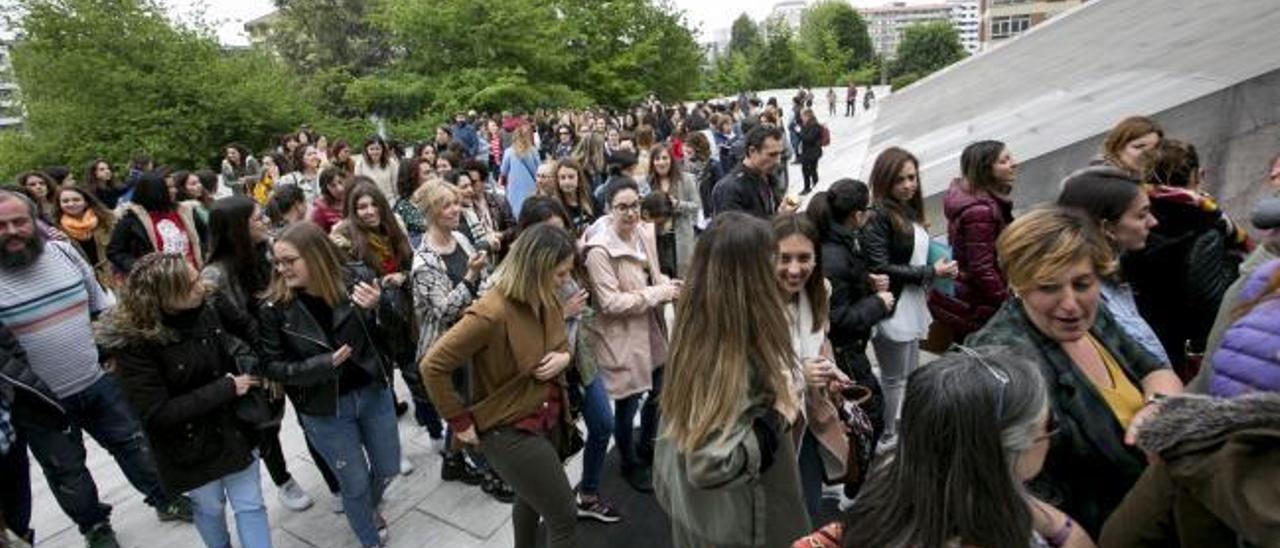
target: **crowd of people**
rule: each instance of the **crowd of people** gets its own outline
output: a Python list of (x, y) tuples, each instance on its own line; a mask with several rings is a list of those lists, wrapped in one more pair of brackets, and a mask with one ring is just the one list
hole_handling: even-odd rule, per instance
[[(0, 451), (4, 461), (0, 514), (16, 542), (33, 542), (28, 451), (40, 465), (59, 505), (93, 548), (118, 546), (109, 514), (85, 465), (84, 431), (106, 448), (161, 520), (190, 520), (209, 548), (229, 547), (228, 502), (241, 547), (272, 545), (259, 470), (262, 461), (286, 510), (304, 512), (318, 500), (292, 478), (279, 435), (287, 403), (293, 406), (314, 464), (359, 546), (384, 546), (390, 534), (380, 506), (388, 486), (417, 467), (401, 450), (402, 437), (424, 435), (442, 458), (441, 479), (471, 485), (512, 507), (513, 546), (575, 547), (583, 519), (612, 524), (627, 519), (600, 486), (612, 440), (627, 488), (652, 495), (668, 516), (675, 546), (949, 546), (1024, 547), (1278, 545), (1277, 490), (1280, 389), (1280, 197), (1260, 201), (1252, 214), (1257, 242), (1206, 194), (1196, 149), (1141, 116), (1119, 122), (1096, 161), (1064, 177), (1057, 201), (1014, 215), (1011, 197), (1020, 184), (1012, 151), (999, 141), (968, 145), (944, 199), (946, 243), (930, 237), (917, 156), (897, 146), (879, 152), (867, 182), (845, 178), (819, 189), (816, 165), (829, 136), (812, 112), (812, 93), (800, 93), (784, 113), (773, 99), (671, 107), (652, 100), (632, 110), (458, 116), (413, 146), (373, 135), (359, 147), (302, 128), (256, 156), (239, 143), (226, 146), (218, 169), (172, 170), (141, 154), (119, 172), (100, 158), (89, 163), (82, 182), (61, 166), (24, 173), (0, 194)], [(786, 191), (788, 159), (801, 163), (807, 207)], [(922, 365), (924, 340), (942, 343), (943, 355)], [(581, 452), (582, 473), (575, 486), (563, 463)], [(1280, 156), (1270, 166), (1271, 184), (1280, 189)], [(840, 498), (841, 516), (831, 522), (829, 498)], [(401, 432), (408, 410), (421, 431)]]

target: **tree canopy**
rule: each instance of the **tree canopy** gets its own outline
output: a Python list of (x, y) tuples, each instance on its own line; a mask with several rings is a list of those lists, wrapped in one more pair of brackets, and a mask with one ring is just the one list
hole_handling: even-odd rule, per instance
[(898, 46), (896, 59), (891, 66), (891, 72), (894, 78), (895, 88), (920, 78), (962, 59), (967, 55), (960, 42), (958, 33), (950, 24), (943, 22), (913, 24), (904, 30), (902, 39)]
[(205, 165), (228, 141), (267, 142), (282, 128), (293, 127), (315, 115), (282, 63), (261, 52), (224, 53), (207, 31), (178, 28), (165, 18), (158, 4), (148, 0), (34, 0), (24, 2), (20, 28), (11, 52), (14, 75), (20, 87), (26, 130), (6, 134), (0, 141), (0, 171), (10, 173), (35, 165), (62, 163), (77, 165), (93, 157), (124, 158), (141, 151), (184, 165)]
[(823, 67), (824, 81), (832, 81), (867, 65), (873, 60), (874, 52), (866, 24), (860, 15), (846, 2), (839, 0), (824, 0), (809, 7), (804, 13), (798, 36), (799, 47)]

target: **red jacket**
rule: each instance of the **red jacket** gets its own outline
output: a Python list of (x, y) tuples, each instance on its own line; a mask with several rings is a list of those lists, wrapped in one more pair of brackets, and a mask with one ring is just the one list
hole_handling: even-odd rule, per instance
[(983, 192), (973, 192), (964, 178), (957, 178), (952, 182), (943, 199), (944, 214), (948, 223), (948, 241), (953, 250), (953, 258), (958, 264), (960, 275), (955, 282), (955, 296), (945, 305), (932, 298), (933, 312), (961, 333), (969, 333), (982, 326), (999, 308), (1008, 296), (1007, 282), (999, 267), (995, 243), (998, 236), (1012, 220), (1012, 203), (1006, 199)]

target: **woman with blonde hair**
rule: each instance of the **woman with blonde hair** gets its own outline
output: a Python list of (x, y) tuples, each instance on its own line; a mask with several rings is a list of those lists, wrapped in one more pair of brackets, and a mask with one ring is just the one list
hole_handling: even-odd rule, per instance
[[(427, 390), (460, 442), (478, 446), (497, 473), (510, 482), (516, 497), (512, 510), (515, 548), (531, 548), (536, 545), (539, 520), (545, 521), (548, 548), (575, 547), (577, 510), (574, 495), (561, 461), (572, 454), (570, 442), (576, 432), (569, 415), (565, 371), (571, 363), (561, 300), (556, 290), (571, 278), (576, 250), (573, 239), (565, 230), (540, 224), (523, 231), (496, 271), (492, 288), (470, 306), (454, 326), (435, 342), (420, 364)], [(470, 404), (455, 390), (451, 373), (469, 362), (473, 381)]]
[(386, 541), (386, 523), (377, 511), (382, 495), (400, 469), (400, 444), (389, 375), (375, 341), (380, 337), (378, 308), (382, 297), (375, 274), (362, 264), (347, 267), (325, 233), (313, 223), (301, 222), (288, 226), (272, 245), (275, 273), (266, 293), (260, 313), (260, 350), (268, 378), (282, 383), (300, 418), (305, 434), (338, 477), (345, 515), (361, 546), (382, 546)]
[(1090, 535), (1097, 536), (1103, 522), (1138, 479), (1146, 464), (1146, 456), (1131, 444), (1160, 397), (1182, 392), (1182, 385), (1173, 371), (1134, 340), (1101, 301), (1102, 279), (1116, 269), (1115, 253), (1093, 218), (1071, 208), (1051, 207), (1028, 212), (1011, 223), (997, 240), (998, 255), (1014, 295), (983, 328), (966, 339), (966, 344), (977, 346), (1009, 346), (1039, 364), (1049, 390), (1051, 412), (1060, 428), (1052, 438), (1041, 475), (1029, 485), (1032, 492), (1047, 498), (1078, 522)]
[[(461, 318), (465, 310), (478, 298), (480, 285), (488, 278), (487, 252), (475, 248), (470, 240), (460, 231), (462, 212), (461, 200), (458, 190), (448, 185), (439, 184), (425, 187), (416, 193), (417, 202), (427, 215), (428, 227), (414, 255), (411, 276), (415, 316), (418, 327), (415, 363), (419, 363), (436, 341)], [(441, 470), (441, 478), (446, 481), (460, 481), (472, 485), (480, 485), (485, 492), (504, 502), (511, 502), (513, 495), (509, 487), (478, 458), (469, 463), (461, 445), (449, 440)], [(438, 439), (442, 436), (439, 416), (425, 390), (419, 370), (403, 372), (415, 401), (416, 419), (427, 428), (431, 438)], [(467, 369), (458, 369), (452, 375), (456, 388), (466, 394)]]
[(506, 196), (513, 212), (519, 212), (524, 200), (534, 195), (537, 188), (536, 179), (539, 163), (539, 156), (534, 144), (532, 127), (528, 124), (522, 124), (516, 129), (513, 142), (503, 153), (500, 169), (500, 178), (506, 190)]
[(785, 307), (775, 274), (776, 237), (768, 223), (745, 214), (730, 211), (717, 217), (697, 243), (686, 289), (678, 305), (666, 391), (662, 395), (663, 418), (655, 454), (655, 487), (658, 502), (670, 517), (675, 547), (732, 546), (786, 546), (810, 530), (799, 483), (796, 449), (789, 429), (801, 406), (792, 387), (792, 369), (795, 359)]
[(171, 493), (187, 492), (192, 500), (195, 527), (208, 548), (228, 547), (231, 542), (226, 524), (225, 505), (228, 500), (234, 511), (240, 544), (247, 548), (271, 547), (271, 533), (261, 489), (252, 425), (243, 423), (237, 416), (237, 401), (260, 383), (257, 357), (245, 343), (229, 334), (212, 305), (206, 305), (206, 290), (199, 273), (181, 254), (152, 253), (139, 259), (129, 275), (117, 307), (98, 325), (97, 341), (112, 351), (121, 388), (141, 421), (165, 489)]

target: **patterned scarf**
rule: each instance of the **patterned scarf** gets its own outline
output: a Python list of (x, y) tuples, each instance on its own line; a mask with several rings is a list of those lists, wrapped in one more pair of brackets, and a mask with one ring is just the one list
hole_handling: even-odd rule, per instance
[(91, 209), (86, 209), (82, 215), (78, 218), (65, 214), (61, 217), (60, 222), (61, 228), (70, 236), (78, 241), (86, 241), (92, 238), (93, 234), (97, 227), (99, 221), (95, 212)]
[(366, 232), (370, 249), (375, 255), (382, 268), (382, 274), (396, 273), (399, 269), (395, 255), (388, 237), (380, 233), (372, 232)]

